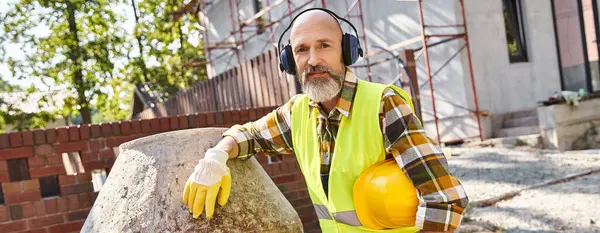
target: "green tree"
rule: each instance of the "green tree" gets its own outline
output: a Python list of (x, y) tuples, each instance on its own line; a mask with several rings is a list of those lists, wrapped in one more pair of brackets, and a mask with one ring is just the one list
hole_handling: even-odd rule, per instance
[[(139, 53), (139, 57), (130, 57), (129, 70), (134, 82), (153, 82), (160, 92), (170, 95), (181, 89), (188, 88), (198, 81), (206, 79), (205, 59), (203, 49), (199, 19), (192, 15), (186, 14), (175, 19), (174, 15), (181, 10), (182, 2), (177, 0), (146, 0), (139, 2), (137, 6), (135, 1), (131, 0), (131, 6), (136, 15), (136, 26), (134, 32)], [(144, 78), (144, 72), (151, 74)], [(192, 43), (193, 39), (198, 42)]]
[[(125, 33), (118, 25), (125, 20), (111, 9), (121, 0), (23, 0), (11, 6), (2, 19), (1, 25), (4, 31), (0, 37), (0, 42), (10, 42), (20, 44), (25, 48), (30, 48), (34, 51), (27, 54), (25, 59), (17, 61), (7, 58), (2, 60), (10, 64), (14, 76), (22, 78), (40, 79), (47, 83), (51, 83), (49, 89), (71, 94), (65, 101), (64, 110), (58, 114), (66, 116), (76, 113), (81, 116), (83, 123), (92, 123), (91, 109), (98, 108), (102, 112), (106, 111), (113, 112), (117, 110), (128, 111), (120, 106), (111, 106), (111, 98), (118, 98), (122, 94), (117, 92), (127, 89), (127, 83), (118, 80), (125, 80), (120, 67), (115, 66), (115, 62), (123, 58), (126, 51), (125, 42)], [(40, 35), (40, 30), (45, 27), (49, 28), (49, 33)], [(110, 114), (120, 117), (122, 114)]]

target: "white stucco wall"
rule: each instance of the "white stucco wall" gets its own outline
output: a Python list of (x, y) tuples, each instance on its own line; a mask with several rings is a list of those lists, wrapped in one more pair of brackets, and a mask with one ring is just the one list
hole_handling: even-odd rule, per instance
[(551, 5), (549, 0), (530, 0), (522, 1), (525, 33), (529, 61), (522, 63), (509, 63), (501, 1), (465, 0), (467, 15), (468, 27), (473, 59), (473, 67), (479, 99), (479, 103), (482, 109), (488, 109), (492, 114), (496, 114), (536, 108), (536, 102), (546, 99), (556, 91), (560, 91), (560, 76), (558, 66), (557, 53)]

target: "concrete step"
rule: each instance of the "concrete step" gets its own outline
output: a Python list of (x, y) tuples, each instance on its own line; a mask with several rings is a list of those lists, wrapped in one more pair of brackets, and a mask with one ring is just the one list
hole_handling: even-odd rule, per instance
[(467, 143), (463, 144), (463, 147), (491, 147), (508, 148), (512, 148), (522, 146), (526, 146), (530, 147), (541, 148), (542, 144), (542, 139), (540, 134), (531, 134), (529, 135), (516, 136), (508, 137), (496, 138), (488, 139), (483, 141)]
[(507, 114), (507, 118), (510, 119), (526, 117), (535, 116), (537, 117), (537, 109), (532, 109), (530, 110), (525, 110), (521, 111), (511, 112)]
[(511, 118), (504, 120), (503, 124), (503, 128), (509, 128), (525, 126), (538, 126), (538, 120), (537, 116), (527, 116), (529, 117)]
[(494, 137), (497, 138), (527, 135), (540, 133), (539, 126), (535, 125), (536, 126), (523, 126), (519, 127), (503, 128), (494, 133)]

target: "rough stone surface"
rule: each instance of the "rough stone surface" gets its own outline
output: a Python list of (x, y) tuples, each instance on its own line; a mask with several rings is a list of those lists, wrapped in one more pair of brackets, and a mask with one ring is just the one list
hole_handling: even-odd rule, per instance
[(217, 143), (224, 129), (206, 128), (177, 131), (150, 136), (129, 142), (120, 146), (121, 152), (86, 221), (81, 232), (225, 232), (229, 233), (242, 232), (302, 232), (302, 225), (299, 217), (291, 205), (280, 192), (270, 178), (254, 158), (247, 161), (233, 160), (227, 161), (232, 174), (232, 189), (229, 201), (225, 207), (216, 206), (214, 218), (207, 219), (202, 215), (198, 220), (194, 220), (181, 200), (185, 183), (199, 159), (203, 157), (206, 150)]

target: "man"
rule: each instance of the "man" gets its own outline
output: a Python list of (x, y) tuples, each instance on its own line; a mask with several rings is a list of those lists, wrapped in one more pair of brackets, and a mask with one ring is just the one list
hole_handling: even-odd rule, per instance
[[(448, 172), (446, 160), (440, 148), (428, 138), (413, 112), (410, 100), (397, 89), (359, 80), (350, 68), (346, 66), (342, 57), (342, 29), (334, 16), (324, 10), (315, 10), (301, 13), (292, 23), (290, 42), (297, 73), (304, 95), (296, 95), (287, 103), (257, 121), (235, 126), (224, 133), (224, 138), (213, 148), (207, 151), (205, 158), (200, 161), (187, 183), (184, 192), (184, 201), (189, 207), (195, 219), (203, 212), (205, 205), (207, 217), (212, 217), (214, 210), (215, 200), (219, 192), (218, 204), (223, 205), (227, 202), (230, 183), (230, 177), (226, 164), (227, 159), (249, 157), (260, 151), (270, 154), (285, 153), (295, 153), (306, 180), (323, 232), (373, 232), (350, 219), (357, 219), (355, 214), (349, 218), (331, 210), (344, 205), (352, 207), (351, 202), (339, 203), (339, 199), (352, 199), (352, 184), (341, 184), (350, 177), (354, 178), (368, 167), (387, 158), (395, 159), (400, 169), (411, 180), (418, 192), (419, 202), (413, 230), (392, 232), (451, 232), (458, 227), (468, 202), (465, 192), (459, 181)], [(357, 171), (346, 171), (355, 164), (362, 164)], [(311, 172), (320, 173), (320, 178), (316, 175)]]

